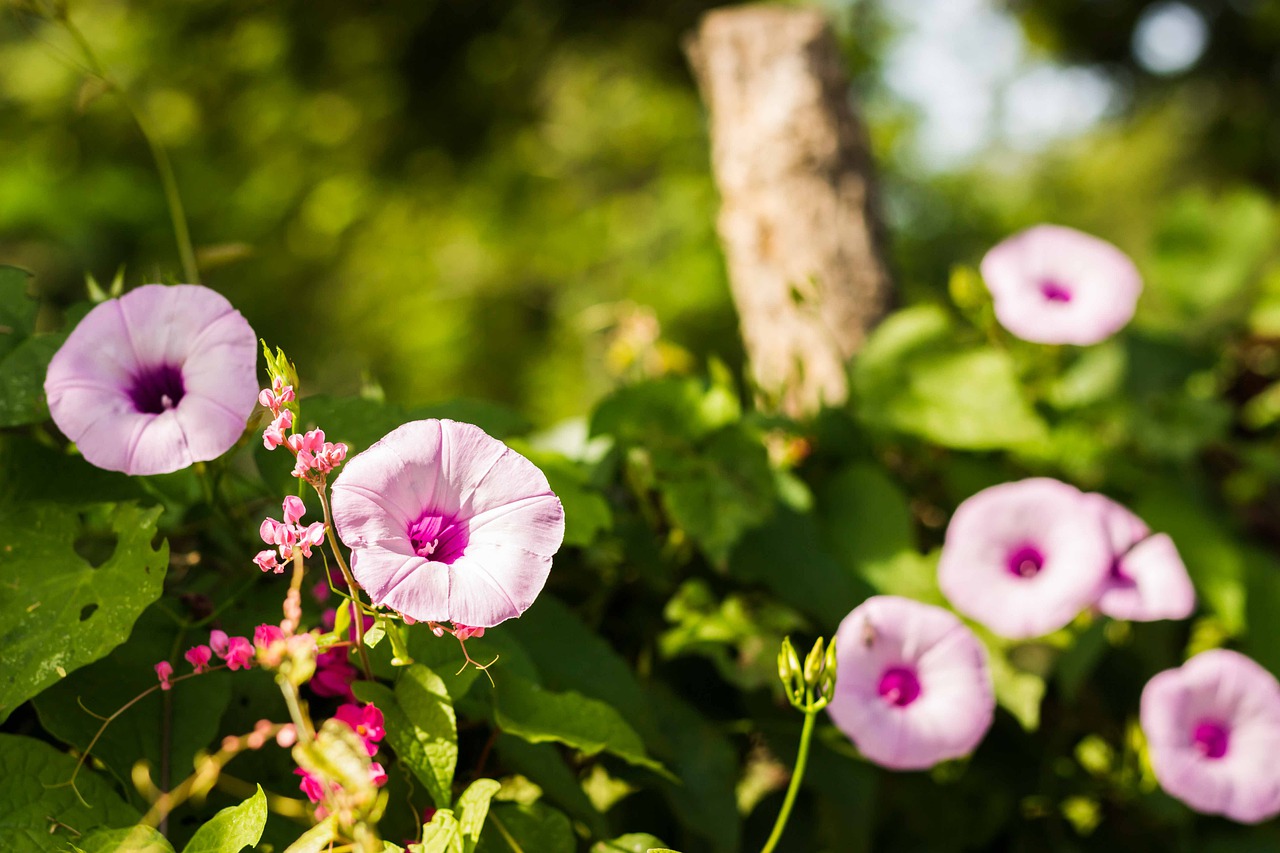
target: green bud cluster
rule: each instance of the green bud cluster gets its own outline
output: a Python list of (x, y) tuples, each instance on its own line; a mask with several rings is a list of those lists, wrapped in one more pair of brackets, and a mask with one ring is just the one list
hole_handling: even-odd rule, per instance
[(778, 657), (778, 673), (789, 702), (797, 709), (805, 713), (811, 713), (824, 707), (833, 699), (836, 677), (836, 651), (834, 642), (824, 647), (824, 638), (818, 638), (802, 663), (788, 636), (783, 641)]

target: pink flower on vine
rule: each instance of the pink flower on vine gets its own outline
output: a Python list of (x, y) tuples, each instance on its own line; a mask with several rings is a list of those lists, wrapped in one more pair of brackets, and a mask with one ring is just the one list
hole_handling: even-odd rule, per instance
[(271, 571), (278, 574), (284, 571), (284, 564), (293, 559), (295, 549), (305, 557), (310, 557), (314, 548), (323, 542), (325, 535), (324, 522), (316, 522), (304, 527), (299, 523), (306, 511), (302, 501), (295, 496), (287, 496), (282, 503), (283, 522), (267, 517), (261, 522), (259, 532), (264, 543), (276, 546), (274, 550), (265, 550), (258, 553), (253, 560), (263, 571)]
[(985, 648), (976, 637), (952, 612), (897, 596), (875, 596), (862, 603), (841, 622), (835, 638), (838, 670), (834, 697), (827, 709), (833, 720), (870, 761), (896, 770), (926, 769), (942, 761), (967, 755), (977, 747), (992, 723), (996, 701)]
[(1038, 343), (1088, 345), (1104, 340), (1125, 326), (1133, 316), (1142, 287), (1141, 275), (1129, 257), (1108, 242), (1073, 229), (1054, 225), (1040, 225), (1013, 235), (991, 249), (981, 261), (981, 274), (993, 298), (995, 314), (1002, 326), (1021, 339)]
[(315, 673), (307, 685), (318, 696), (338, 697), (353, 703), (355, 698), (351, 686), (357, 675), (357, 670), (350, 662), (347, 648), (334, 648), (321, 653), (317, 656)]
[(374, 755), (378, 749), (378, 745), (385, 736), (384, 715), (373, 703), (362, 705), (350, 703), (340, 706), (334, 714), (334, 718), (346, 724), (362, 738), (370, 756)]
[(171, 689), (172, 685), (170, 680), (174, 672), (172, 664), (167, 661), (162, 661), (154, 665), (154, 668), (162, 690), (166, 691)]
[(208, 670), (210, 662), (213, 656), (212, 650), (206, 645), (198, 645), (186, 651), (184, 658), (193, 666), (195, 673), (202, 673)]
[(1113, 554), (1109, 576), (1096, 606), (1100, 612), (1113, 618), (1137, 621), (1178, 620), (1189, 617), (1195, 611), (1196, 595), (1190, 577), (1174, 543), (1166, 533), (1154, 534), (1139, 517), (1122, 505), (1100, 494), (1092, 494), (1087, 496), (1102, 516)]
[(1280, 685), (1272, 674), (1245, 655), (1229, 650), (1210, 650), (1195, 656), (1181, 667), (1159, 673), (1148, 682), (1141, 696), (1140, 719), (1156, 779), (1164, 790), (1199, 812), (1222, 815), (1238, 822), (1257, 823), (1280, 814), (1280, 768), (1275, 759), (1280, 750)]
[(85, 459), (97, 467), (137, 475), (168, 473), (220, 456), (232, 447), (243, 433), (255, 399), (256, 336), (242, 315), (221, 295), (200, 285), (156, 285), (146, 285), (94, 307), (79, 323), (50, 362), (44, 385), (52, 418), (62, 432), (76, 444)]
[(418, 621), (445, 622), (485, 629), (522, 614), (543, 588), (564, 533), (563, 508), (536, 465), (473, 425), (434, 419), (404, 424), (349, 461), (334, 484), (332, 501), (335, 529), (352, 551), (351, 570), (375, 604), (384, 605)]
[(955, 609), (1006, 638), (1020, 639), (1045, 635), (1066, 626), (1083, 610), (1096, 602), (1108, 579), (1113, 555), (1102, 518), (1084, 494), (1070, 485), (1048, 478), (1034, 478), (992, 486), (968, 498), (956, 510), (947, 529), (938, 569), (938, 583)]

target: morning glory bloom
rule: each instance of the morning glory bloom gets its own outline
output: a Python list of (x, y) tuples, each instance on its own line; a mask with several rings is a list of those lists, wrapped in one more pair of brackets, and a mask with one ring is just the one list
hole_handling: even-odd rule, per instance
[(1159, 673), (1148, 682), (1141, 696), (1140, 723), (1148, 744), (1150, 761), (1158, 782), (1165, 791), (1199, 812), (1221, 815), (1241, 823), (1258, 823), (1280, 813), (1280, 684), (1272, 674), (1251, 659), (1231, 650), (1210, 650), (1197, 655), (1181, 667)]
[(947, 529), (938, 569), (938, 583), (949, 601), (960, 612), (1000, 635), (1014, 640), (1042, 636), (1068, 625), (1082, 610), (1096, 603), (1108, 579), (1113, 553), (1100, 514), (1083, 493), (1069, 485), (1050, 478), (1033, 478), (990, 487), (965, 500), (956, 510)]
[(1113, 555), (1106, 584), (1095, 606), (1098, 611), (1113, 618), (1136, 621), (1177, 620), (1189, 617), (1196, 607), (1196, 596), (1189, 574), (1171, 538), (1166, 533), (1154, 534), (1140, 518), (1122, 505), (1100, 494), (1089, 494), (1088, 498), (1102, 515)]
[(44, 386), (53, 421), (89, 462), (104, 469), (139, 475), (168, 473), (217, 457), (231, 448), (243, 433), (257, 397), (256, 364), (258, 339), (244, 317), (221, 295), (200, 285), (146, 285), (95, 306), (74, 329), (51, 361)]
[(995, 314), (1001, 325), (1018, 337), (1035, 343), (1090, 345), (1112, 336), (1132, 319), (1142, 287), (1141, 275), (1129, 257), (1109, 242), (1073, 229), (1054, 225), (1039, 225), (1011, 236), (988, 251), (981, 263), (981, 274), (993, 298)]
[(835, 695), (827, 709), (833, 721), (869, 760), (888, 768), (903, 770), (926, 769), (942, 761), (965, 756), (974, 750), (992, 724), (995, 702), (986, 649), (978, 639), (952, 612), (898, 596), (875, 596), (862, 603), (842, 621), (836, 635), (837, 674)]
[(471, 628), (487, 628), (525, 612), (543, 587), (564, 534), (563, 509), (542, 472), (532, 463), (474, 425), (431, 419), (405, 424), (347, 462), (331, 493), (336, 532), (352, 551), (351, 570), (376, 605), (384, 605), (417, 621), (448, 622)]

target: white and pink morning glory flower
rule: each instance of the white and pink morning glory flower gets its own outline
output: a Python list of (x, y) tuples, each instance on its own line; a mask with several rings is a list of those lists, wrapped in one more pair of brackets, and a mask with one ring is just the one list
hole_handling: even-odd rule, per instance
[(351, 571), (373, 601), (420, 622), (452, 622), (455, 627), (487, 628), (522, 614), (543, 588), (564, 533), (564, 511), (542, 472), (528, 460), (473, 425), (432, 418), (405, 424), (347, 462), (332, 488), (333, 519), (338, 534), (352, 552)]
[(843, 620), (836, 634), (837, 672), (835, 695), (827, 709), (833, 720), (869, 760), (889, 768), (903, 770), (926, 769), (942, 761), (962, 757), (974, 751), (993, 721), (995, 700), (986, 651), (976, 636), (953, 614), (941, 608), (897, 596), (875, 596), (862, 603)]
[(970, 497), (957, 508), (947, 529), (938, 569), (938, 584), (955, 609), (1008, 639), (1039, 637), (1066, 626), (1084, 609), (1094, 604), (1103, 590), (1111, 568), (1113, 554), (1101, 516), (1082, 492), (1067, 484), (1048, 478), (1034, 478), (990, 487)]
[(217, 457), (231, 448), (242, 434), (257, 397), (255, 334), (243, 316), (220, 294), (199, 285), (147, 285), (96, 306), (79, 323), (51, 361), (44, 386), (53, 420), (89, 462), (101, 468), (137, 475), (169, 473)]
[(1011, 236), (988, 251), (981, 263), (981, 274), (993, 298), (995, 314), (1000, 323), (1017, 337), (1036, 343), (1090, 345), (1108, 338), (1132, 320), (1142, 288), (1141, 276), (1130, 258), (1109, 242), (1073, 229), (1054, 225), (1039, 225)]
[(1270, 672), (1246, 656), (1230, 650), (1213, 650), (1198, 654), (1181, 667), (1156, 674), (1142, 691), (1140, 723), (1148, 744), (1150, 761), (1159, 784), (1168, 793), (1198, 811), (1223, 816), (1242, 823), (1257, 823), (1280, 814), (1280, 719), (1280, 684)]
[(1122, 505), (1100, 494), (1089, 494), (1088, 498), (1102, 516), (1113, 555), (1106, 584), (1095, 606), (1098, 611), (1113, 618), (1135, 621), (1178, 620), (1189, 617), (1195, 610), (1196, 596), (1191, 579), (1174, 543), (1166, 533), (1154, 534), (1139, 517)]

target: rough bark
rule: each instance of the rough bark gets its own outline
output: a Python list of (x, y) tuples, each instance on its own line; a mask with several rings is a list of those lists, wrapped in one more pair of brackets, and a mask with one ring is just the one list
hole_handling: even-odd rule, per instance
[(814, 9), (760, 5), (717, 10), (707, 14), (685, 46), (710, 115), (713, 171), (723, 201), (717, 223), (753, 377), (762, 398), (793, 416), (809, 416), (824, 405), (840, 405), (847, 399), (847, 364), (888, 306), (891, 287), (881, 254), (872, 204), (871, 164), (863, 129), (854, 113), (847, 76), (836, 41), (824, 16)]

